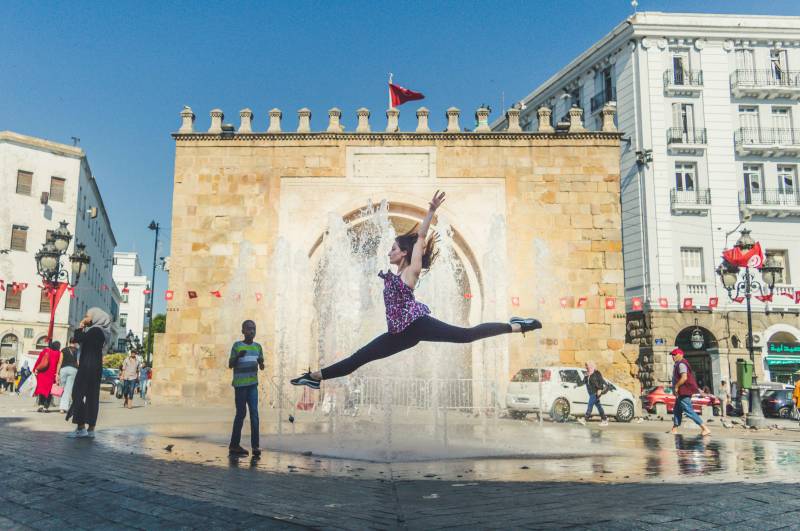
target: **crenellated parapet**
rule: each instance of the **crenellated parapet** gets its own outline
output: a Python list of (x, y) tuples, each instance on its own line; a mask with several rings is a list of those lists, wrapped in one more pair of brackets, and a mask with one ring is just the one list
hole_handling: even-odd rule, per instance
[(328, 122), (325, 127), (314, 131), (311, 124), (312, 110), (303, 107), (297, 111), (297, 126), (293, 129), (282, 126), (283, 112), (276, 107), (267, 112), (268, 123), (259, 126), (251, 109), (245, 108), (239, 112), (240, 124), (234, 133), (232, 125), (223, 124), (224, 114), (221, 109), (213, 109), (210, 113), (210, 125), (207, 131), (195, 131), (195, 115), (190, 107), (185, 106), (181, 112), (181, 125), (175, 136), (185, 137), (195, 135), (205, 138), (215, 134), (227, 139), (251, 135), (324, 135), (339, 134), (352, 135), (356, 134), (385, 135), (457, 134), (467, 136), (539, 135), (590, 134), (620, 134), (614, 124), (616, 106), (606, 105), (602, 111), (602, 131), (589, 131), (584, 127), (582, 110), (576, 107), (569, 111), (569, 127), (554, 128), (551, 122), (552, 111), (545, 106), (538, 109), (539, 126), (537, 131), (524, 131), (520, 124), (520, 109), (510, 108), (505, 112), (507, 128), (503, 131), (493, 131), (489, 126), (490, 108), (482, 106), (475, 110), (475, 126), (473, 130), (463, 129), (459, 123), (461, 112), (457, 107), (449, 107), (445, 112), (446, 125), (444, 131), (437, 132), (430, 129), (429, 120), (430, 111), (424, 106), (416, 110), (417, 125), (413, 131), (400, 131), (400, 109), (393, 107), (386, 110), (386, 127), (373, 127), (370, 123), (371, 112), (363, 107), (356, 110), (356, 128), (347, 132), (342, 122), (342, 111), (335, 107), (328, 111)]

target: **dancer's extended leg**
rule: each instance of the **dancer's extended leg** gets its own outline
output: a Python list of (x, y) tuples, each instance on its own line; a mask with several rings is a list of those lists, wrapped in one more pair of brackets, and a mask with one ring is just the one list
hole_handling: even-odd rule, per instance
[(419, 342), (419, 337), (413, 333), (413, 325), (398, 334), (385, 333), (379, 336), (350, 356), (328, 367), (321, 369), (322, 379), (338, 378), (349, 374), (368, 362), (387, 357), (412, 347)]
[(448, 324), (429, 316), (425, 316), (414, 322), (419, 326), (415, 329), (421, 341), (438, 342), (463, 343), (468, 343), (487, 338), (512, 332), (512, 326), (508, 323), (485, 323), (469, 328), (460, 327)]

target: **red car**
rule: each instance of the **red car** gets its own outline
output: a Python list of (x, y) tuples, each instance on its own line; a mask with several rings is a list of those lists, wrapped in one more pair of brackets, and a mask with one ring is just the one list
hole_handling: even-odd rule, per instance
[[(665, 402), (668, 413), (672, 413), (676, 398), (671, 387), (665, 386), (657, 386), (648, 390), (643, 399), (643, 407), (649, 412), (654, 412), (656, 404)], [(692, 405), (695, 412), (700, 413), (703, 406), (712, 406), (715, 415), (718, 415), (721, 404), (720, 400), (716, 397), (712, 395), (696, 394), (692, 396)]]

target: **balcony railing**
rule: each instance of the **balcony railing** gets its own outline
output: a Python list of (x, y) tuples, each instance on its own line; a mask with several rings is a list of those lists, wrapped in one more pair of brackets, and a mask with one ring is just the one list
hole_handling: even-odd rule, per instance
[(706, 128), (697, 128), (690, 130), (685, 130), (679, 127), (667, 128), (667, 145), (678, 144), (704, 145), (707, 143)]
[(702, 70), (670, 70), (665, 70), (663, 77), (665, 87), (674, 86), (682, 86), (703, 87), (703, 74)]
[(762, 128), (740, 128), (735, 133), (734, 138), (736, 146), (743, 145), (769, 145), (792, 146), (800, 146), (800, 129), (788, 128)]
[(735, 71), (731, 76), (731, 87), (734, 89), (744, 87), (775, 87), (800, 88), (800, 71), (772, 69), (746, 70), (741, 69)]
[(670, 194), (671, 204), (676, 205), (711, 205), (711, 198), (710, 189), (684, 190), (672, 189)]
[(595, 112), (608, 102), (616, 100), (616, 90), (613, 86), (609, 92), (604, 90), (598, 93), (590, 99), (590, 104), (591, 112)]
[(748, 206), (765, 206), (788, 207), (800, 207), (800, 195), (797, 190), (765, 189), (757, 190), (747, 189), (739, 193), (741, 202)]

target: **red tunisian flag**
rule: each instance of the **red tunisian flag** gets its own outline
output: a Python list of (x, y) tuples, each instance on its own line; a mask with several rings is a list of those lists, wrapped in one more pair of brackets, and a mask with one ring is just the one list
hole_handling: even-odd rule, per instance
[(424, 95), (420, 92), (416, 92), (392, 83), (389, 83), (390, 98), (392, 107), (398, 106), (408, 101), (419, 100), (424, 99)]
[(759, 242), (756, 242), (750, 250), (744, 253), (737, 247), (723, 251), (722, 255), (725, 260), (738, 267), (748, 267), (760, 269), (762, 267), (764, 260), (764, 255)]

